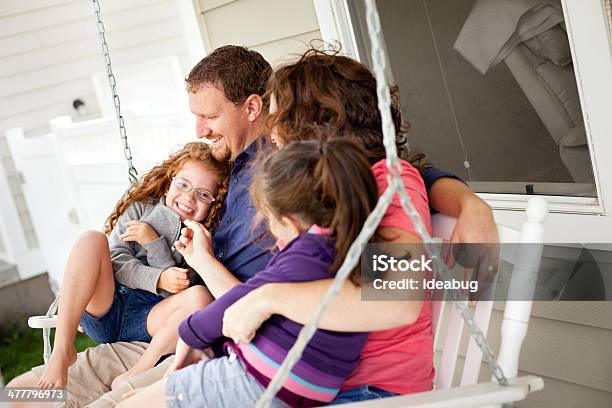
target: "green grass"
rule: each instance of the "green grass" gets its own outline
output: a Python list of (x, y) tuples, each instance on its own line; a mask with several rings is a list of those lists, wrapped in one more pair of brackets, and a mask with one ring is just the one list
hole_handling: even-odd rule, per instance
[[(0, 326), (0, 370), (4, 379), (5, 384), (15, 377), (29, 370), (33, 367), (43, 364), (43, 347), (42, 330), (38, 329), (31, 329), (22, 323), (16, 323)], [(84, 334), (78, 333), (75, 344), (78, 352), (90, 347), (98, 344)]]

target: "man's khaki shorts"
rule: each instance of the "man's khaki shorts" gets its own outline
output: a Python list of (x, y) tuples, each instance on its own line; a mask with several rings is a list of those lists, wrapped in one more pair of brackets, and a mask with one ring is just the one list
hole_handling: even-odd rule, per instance
[[(116, 389), (111, 391), (110, 386), (114, 378), (125, 372), (134, 365), (144, 352), (148, 344), (140, 342), (116, 342), (118, 343), (102, 344), (88, 349), (78, 354), (77, 362), (68, 369), (68, 397), (66, 402), (56, 406), (69, 408), (85, 406), (99, 408), (113, 407), (121, 398), (123, 394), (135, 388), (143, 387), (151, 384), (162, 378), (165, 372), (173, 360), (173, 356), (165, 360), (160, 364), (144, 373), (129, 380)], [(45, 366), (39, 366), (32, 369), (32, 373), (38, 378), (42, 376)]]

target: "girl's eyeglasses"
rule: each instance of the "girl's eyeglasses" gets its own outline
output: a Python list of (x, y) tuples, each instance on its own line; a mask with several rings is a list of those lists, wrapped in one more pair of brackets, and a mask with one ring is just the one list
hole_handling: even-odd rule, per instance
[[(182, 193), (189, 193), (194, 189), (190, 182), (180, 177), (173, 177), (172, 184), (176, 189)], [(215, 199), (210, 192), (204, 189), (195, 189), (195, 195), (197, 199), (201, 202), (205, 204), (209, 204), (215, 201)]]

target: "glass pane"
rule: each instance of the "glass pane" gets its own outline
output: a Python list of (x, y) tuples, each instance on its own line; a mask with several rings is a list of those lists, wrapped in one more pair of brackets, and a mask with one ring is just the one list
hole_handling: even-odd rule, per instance
[[(393, 82), (400, 86), (403, 116), (411, 125), (409, 136), (411, 145), (422, 149), (436, 166), (462, 176), (476, 192), (596, 197), (592, 167), (563, 13), (560, 6), (526, 6), (525, 2), (458, 0), (379, 0), (378, 5)], [(370, 52), (365, 21), (365, 9), (361, 0), (347, 0), (362, 61), (370, 65)]]

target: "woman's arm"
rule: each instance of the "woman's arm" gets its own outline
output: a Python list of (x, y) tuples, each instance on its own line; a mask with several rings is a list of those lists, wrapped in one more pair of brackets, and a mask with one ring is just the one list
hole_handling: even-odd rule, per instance
[[(275, 313), (301, 324), (305, 324), (311, 319), (323, 296), (331, 284), (332, 279), (298, 283), (271, 283), (258, 288), (240, 299), (225, 311), (223, 332), (227, 337), (240, 339), (241, 342), (248, 342), (260, 326)], [(328, 309), (319, 325), (321, 329), (348, 332), (378, 331), (400, 327), (414, 322), (420, 315), (422, 300), (406, 301), (363, 301), (361, 289), (347, 280), (340, 292)], [(417, 236), (403, 229), (386, 227), (378, 229), (381, 235), (392, 238), (387, 243), (416, 244), (421, 242)]]

